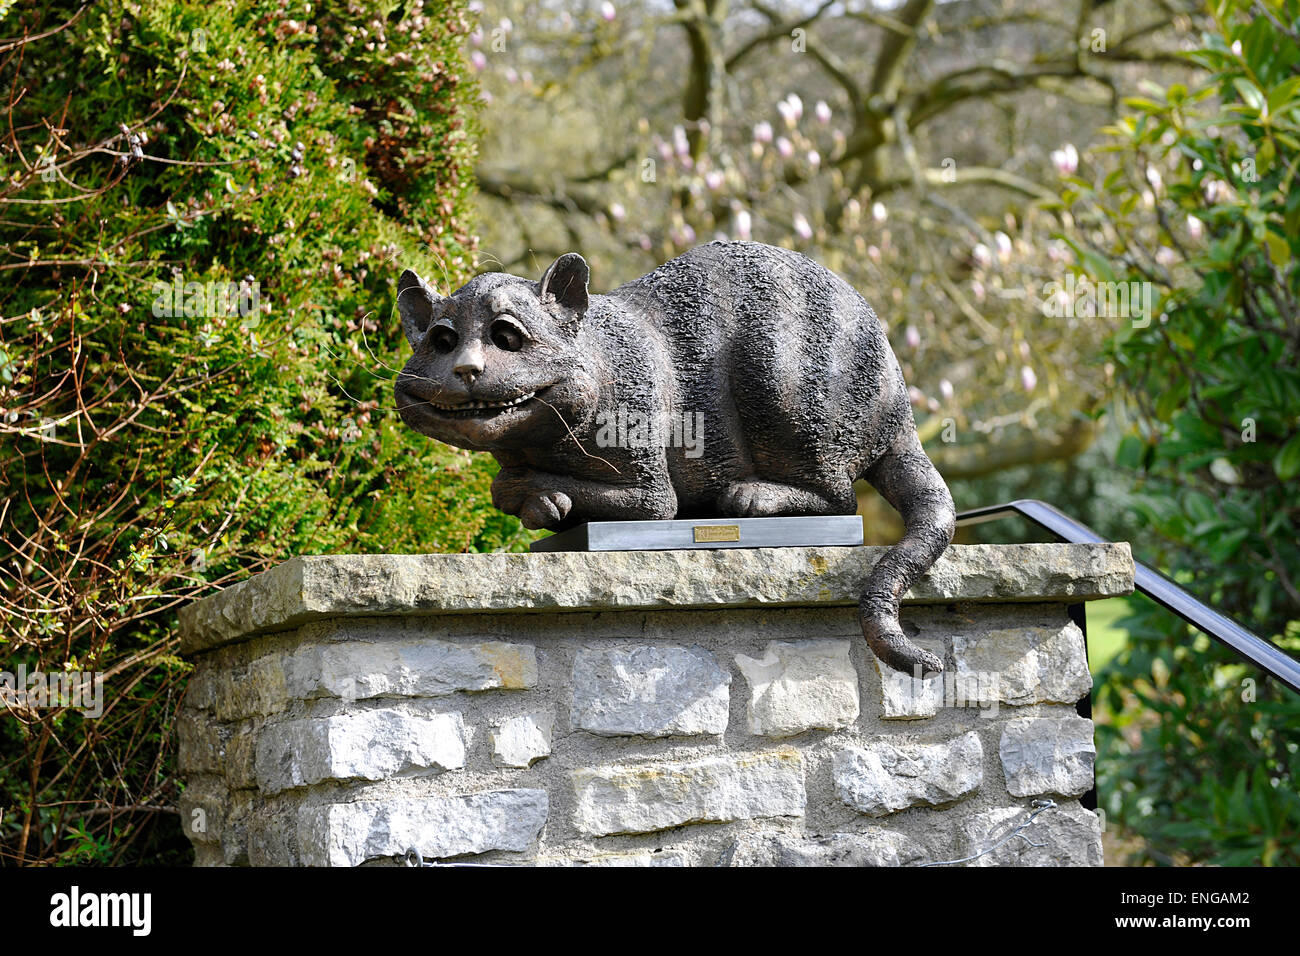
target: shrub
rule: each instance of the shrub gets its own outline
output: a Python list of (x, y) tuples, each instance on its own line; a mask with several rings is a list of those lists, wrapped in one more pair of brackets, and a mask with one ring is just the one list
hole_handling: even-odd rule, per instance
[[(1118, 463), (1137, 475), (1131, 511), (1157, 542), (1138, 558), (1160, 565), (1210, 603), (1292, 652), (1300, 648), (1300, 272), (1300, 2), (1216, 0), (1209, 11), (1215, 26), (1187, 58), (1209, 72), (1203, 85), (1157, 87), (1127, 103), (1133, 112), (1109, 133), (1110, 162), (1096, 164), (1096, 178), (1077, 178), (1067, 198), (1084, 229), (1075, 249), (1091, 281), (1149, 283), (1154, 293), (1150, 320), (1127, 322), (1114, 336), (1108, 356), (1128, 390), (1123, 414), (1133, 423), (1117, 452)], [(1130, 644), (1099, 677), (1099, 702), (1114, 715), (1100, 729), (1099, 785), (1105, 810), (1148, 840), (1153, 859), (1294, 865), (1300, 862), (1297, 727), (1300, 722), (1300, 698), (1157, 607), (1135, 601)]]
[(170, 727), (187, 666), (174, 655), (175, 608), (297, 552), (479, 550), (518, 546), (521, 529), (489, 507), (490, 461), (429, 442), (404, 428), (391, 410), (390, 379), (405, 347), (392, 312), (394, 276), (407, 264), (454, 286), (468, 277), (474, 246), (467, 215), (475, 142), (475, 87), (460, 59), (467, 22), (461, 0), (278, 2), (274, 0), (109, 0), (88, 6), (58, 1), (0, 12), (0, 75), (7, 105), (0, 150), (0, 498), (0, 635), (8, 671), (98, 671), (105, 674), (103, 716), (90, 720), (70, 708), (18, 709), (0, 721), (0, 848), (16, 862), (179, 861), (187, 851), (175, 818)]

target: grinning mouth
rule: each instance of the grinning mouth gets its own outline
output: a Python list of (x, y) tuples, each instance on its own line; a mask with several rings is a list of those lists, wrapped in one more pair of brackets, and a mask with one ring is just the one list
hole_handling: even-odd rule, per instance
[(505, 401), (497, 402), (475, 401), (452, 404), (445, 404), (430, 400), (428, 404), (441, 415), (457, 418), (470, 418), (491, 417), (509, 409), (520, 406), (534, 399), (538, 392), (534, 391)]

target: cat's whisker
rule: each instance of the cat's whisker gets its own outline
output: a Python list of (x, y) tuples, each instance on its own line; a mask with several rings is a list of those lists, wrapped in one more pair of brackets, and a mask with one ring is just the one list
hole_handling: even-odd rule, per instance
[(366, 319), (368, 319), (372, 312), (368, 312), (361, 318), (361, 330), (363, 342), (367, 352), (374, 361), (388, 371), (400, 374), (401, 370), (389, 365), (377, 356), (370, 347), (366, 333), (365, 324)]
[(539, 397), (535, 397), (537, 401), (551, 409), (557, 416), (564, 427), (579, 449), (586, 457), (600, 461), (605, 464), (617, 474), (621, 474), (620, 470), (607, 459), (588, 452), (574, 432), (561, 412), (554, 406)]
[(489, 264), (495, 264), (501, 272), (505, 270), (505, 264), (500, 258), (493, 254), (484, 252), (480, 252), (480, 264), (485, 262)]

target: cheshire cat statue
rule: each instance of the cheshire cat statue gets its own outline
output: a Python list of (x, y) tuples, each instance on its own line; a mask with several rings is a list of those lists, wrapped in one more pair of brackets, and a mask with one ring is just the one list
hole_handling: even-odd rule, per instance
[[(906, 672), (938, 673), (944, 663), (906, 639), (898, 618), (901, 597), (951, 543), (955, 519), (952, 496), (918, 440), (906, 385), (881, 323), (865, 300), (840, 277), (796, 252), (757, 243), (717, 241), (697, 247), (603, 296), (588, 293), (589, 267), (578, 253), (562, 254), (537, 281), (502, 273), (481, 274), (448, 297), (440, 297), (411, 270), (398, 283), (398, 313), (414, 354), (397, 378), (394, 397), (403, 420), (417, 431), (453, 446), (492, 453), (502, 466), (492, 486), (494, 504), (532, 529), (562, 529), (587, 520), (609, 520), (852, 514), (856, 511), (855, 479), (867, 480), (903, 516), (906, 532), (868, 574), (859, 604), (864, 639), (883, 663)], [(599, 430), (618, 415), (636, 414), (666, 435), (685, 414), (704, 424), (703, 441), (692, 449), (670, 441), (599, 441)]]

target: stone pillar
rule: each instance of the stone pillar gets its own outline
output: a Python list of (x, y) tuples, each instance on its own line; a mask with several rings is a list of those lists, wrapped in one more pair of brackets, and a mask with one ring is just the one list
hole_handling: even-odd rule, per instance
[(908, 596), (902, 619), (909, 635), (947, 661), (945, 678), (924, 681), (881, 668), (859, 636), (856, 595), (882, 549), (846, 547), (657, 552), (444, 555), (351, 555), (296, 558), (182, 610), (181, 649), (196, 667), (178, 721), (183, 819), (200, 865), (389, 865), (413, 848), (427, 861), (508, 865), (907, 865), (963, 860), (996, 845), (1037, 813), (1023, 834), (976, 858), (971, 865), (1100, 865), (1098, 818), (1077, 801), (1093, 785), (1093, 727), (1075, 708), (1091, 689), (1083, 636), (1067, 615), (1069, 604), (1130, 592), (1134, 569), (1127, 544), (954, 546)]

